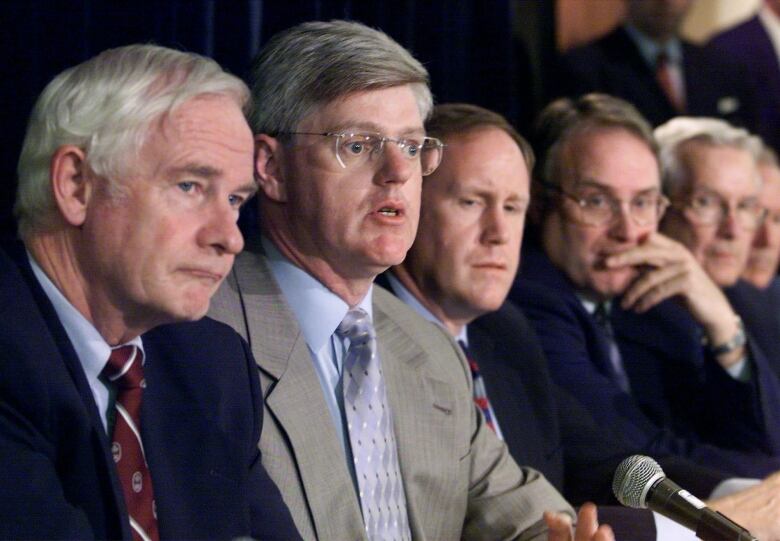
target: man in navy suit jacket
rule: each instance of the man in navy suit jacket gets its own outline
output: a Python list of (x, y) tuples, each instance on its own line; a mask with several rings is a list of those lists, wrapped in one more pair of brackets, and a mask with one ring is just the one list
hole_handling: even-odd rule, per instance
[[(535, 239), (524, 253), (521, 272), (510, 295), (533, 323), (550, 365), (552, 377), (586, 406), (598, 422), (618, 430), (631, 444), (685, 457), (733, 475), (763, 477), (778, 468), (777, 445), (778, 383), (760, 350), (742, 339), (738, 319), (722, 292), (684, 246), (655, 231), (668, 202), (661, 192), (657, 146), (648, 123), (627, 102), (604, 95), (588, 95), (576, 101), (565, 99), (552, 103), (540, 116), (536, 135), (541, 157), (534, 174)], [(621, 314), (639, 321), (629, 323)]]
[[(253, 141), (242, 111), (249, 94), (244, 84), (204, 57), (143, 44), (110, 50), (57, 76), (44, 90), (32, 113), (19, 164), (19, 188), (16, 207), (21, 241), (2, 246), (0, 259), (0, 539), (180, 539), (253, 537), (285, 540), (299, 538), (279, 492), (262, 467), (257, 445), (262, 422), (261, 396), (254, 362), (246, 344), (230, 328), (203, 318), (210, 299), (244, 243), (235, 223), (241, 203), (253, 194)], [(130, 372), (141, 369), (139, 414), (120, 397), (125, 391), (102, 375), (113, 349), (128, 346), (136, 352)], [(119, 416), (140, 442), (138, 471), (125, 478), (115, 464), (133, 455), (132, 444), (111, 432), (120, 425)], [(135, 500), (148, 489), (150, 477), (154, 498)]]
[(751, 107), (754, 111), (754, 121), (748, 124), (749, 128), (763, 138), (776, 152), (780, 152), (780, 57), (777, 51), (777, 42), (780, 37), (780, 2), (776, 0), (766, 0), (757, 15), (716, 35), (707, 45), (708, 53), (714, 56), (742, 66), (751, 88)]
[[(663, 0), (627, 0), (627, 21), (599, 39), (568, 51), (561, 59), (553, 96), (577, 97), (592, 92), (610, 94), (630, 102), (654, 125), (658, 125), (677, 115), (718, 116), (739, 124), (752, 123), (755, 114), (749, 88), (738, 64), (727, 62), (722, 56), (680, 38), (679, 31), (683, 19), (691, 4), (690, 0), (671, 2)], [(656, 65), (660, 54), (665, 56), (673, 98), (659, 81)]]
[[(446, 104), (437, 106), (425, 129), (446, 142), (449, 153), (424, 185), (419, 233), (404, 262), (378, 278), (379, 284), (390, 289), (425, 318), (445, 328), (464, 345), (477, 365), (475, 380), (475, 398), (517, 462), (540, 469), (551, 482), (577, 503), (590, 499), (609, 504), (612, 473), (619, 462), (630, 454), (651, 451), (651, 446), (635, 446), (611, 430), (599, 426), (577, 400), (552, 383), (542, 350), (527, 320), (519, 310), (505, 300), (517, 268), (525, 211), (528, 201), (528, 176), (525, 164), (532, 159), (526, 142), (498, 115), (475, 106), (463, 104)], [(697, 466), (694, 462), (665, 454), (660, 459), (668, 474), (698, 494), (709, 494), (727, 474)], [(619, 537), (655, 539), (656, 527), (647, 512), (602, 507), (598, 514), (615, 529)], [(730, 508), (745, 517), (747, 508)], [(657, 533), (662, 537), (667, 534), (662, 527)]]

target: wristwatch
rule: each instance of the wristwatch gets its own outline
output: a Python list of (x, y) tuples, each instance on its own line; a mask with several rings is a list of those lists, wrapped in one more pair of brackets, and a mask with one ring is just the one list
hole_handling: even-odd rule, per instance
[(708, 351), (714, 356), (718, 356), (732, 352), (742, 347), (746, 344), (746, 336), (743, 322), (741, 318), (737, 315), (737, 331), (732, 338), (725, 342), (717, 345), (710, 344), (708, 339), (705, 336), (704, 343)]

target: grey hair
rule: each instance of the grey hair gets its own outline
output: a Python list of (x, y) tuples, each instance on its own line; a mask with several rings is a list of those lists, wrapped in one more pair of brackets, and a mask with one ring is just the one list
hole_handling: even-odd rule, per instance
[(621, 99), (604, 94), (592, 93), (576, 99), (563, 98), (553, 101), (540, 113), (535, 122), (533, 141), (538, 160), (533, 176), (538, 180), (556, 185), (560, 184), (561, 153), (569, 141), (584, 132), (606, 129), (620, 129), (630, 132), (646, 144), (651, 153), (657, 156), (658, 146), (653, 136), (652, 127), (633, 105)]
[(767, 165), (775, 168), (780, 167), (780, 162), (778, 158), (777, 154), (771, 147), (764, 143), (762, 147), (761, 151), (758, 157), (757, 161), (759, 165)]
[(251, 78), (253, 105), (249, 118), (254, 133), (276, 134), (295, 131), (299, 123), (319, 106), (356, 91), (379, 89), (409, 84), (415, 96), (422, 119), (427, 120), (434, 102), (429, 87), (427, 70), (404, 48), (384, 33), (356, 22), (335, 20), (328, 22), (313, 21), (300, 24), (274, 36), (263, 49), (253, 63)]
[[(751, 134), (746, 130), (736, 127), (721, 119), (702, 117), (676, 117), (655, 129), (655, 135), (660, 147), (660, 156), (662, 169), (663, 191), (668, 195), (675, 195), (687, 182), (683, 160), (688, 143), (699, 143), (710, 146), (720, 147), (724, 146), (747, 151), (757, 163), (760, 158), (763, 145), (759, 137)], [(757, 174), (755, 180), (760, 187), (762, 178)]]
[(204, 95), (226, 96), (245, 111), (249, 101), (249, 90), (240, 79), (225, 72), (215, 61), (196, 54), (183, 52), (153, 45), (131, 45), (108, 50), (87, 61), (63, 71), (49, 83), (39, 97), (32, 111), (18, 164), (18, 189), (14, 209), (21, 238), (53, 225), (56, 208), (49, 183), (49, 166), (52, 155), (62, 145), (74, 145), (85, 151), (87, 167), (106, 181), (114, 195), (122, 194), (120, 180), (127, 176), (129, 167), (137, 157), (153, 122), (193, 98)]

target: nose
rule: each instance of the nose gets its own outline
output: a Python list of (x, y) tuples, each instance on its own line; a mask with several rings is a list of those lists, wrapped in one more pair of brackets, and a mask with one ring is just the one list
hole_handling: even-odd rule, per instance
[(397, 144), (390, 141), (388, 141), (383, 145), (381, 159), (381, 165), (375, 176), (376, 181), (381, 184), (392, 183), (405, 183), (411, 178), (413, 173), (414, 161), (405, 157)]
[(483, 216), (483, 230), (482, 239), (484, 243), (498, 245), (505, 244), (509, 241), (510, 235), (510, 226), (504, 210), (500, 205), (496, 205), (487, 207)]
[(237, 224), (237, 210), (226, 201), (223, 203), (212, 205), (212, 209), (208, 214), (208, 220), (201, 229), (199, 241), (202, 246), (212, 248), (219, 254), (237, 255), (243, 248), (244, 244), (244, 240)]
[(631, 216), (630, 211), (626, 204), (622, 203), (618, 215), (614, 217), (613, 222), (610, 227), (609, 233), (611, 237), (622, 242), (635, 242), (639, 240), (640, 233), (643, 231), (643, 227), (638, 226)]
[(717, 233), (719, 237), (729, 239), (735, 238), (741, 226), (738, 223), (734, 208), (729, 207), (727, 211), (724, 214), (718, 225)]

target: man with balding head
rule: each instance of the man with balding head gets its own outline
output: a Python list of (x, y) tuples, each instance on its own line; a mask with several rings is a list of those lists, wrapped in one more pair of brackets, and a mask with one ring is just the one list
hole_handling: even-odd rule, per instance
[(625, 438), (639, 446), (651, 444), (659, 452), (679, 454), (729, 473), (761, 478), (776, 469), (777, 431), (773, 420), (777, 415), (777, 382), (767, 373), (766, 358), (739, 337), (739, 320), (724, 294), (686, 246), (656, 231), (667, 204), (661, 186), (655, 139), (646, 121), (628, 103), (603, 95), (588, 95), (576, 101), (561, 100), (550, 105), (540, 117), (536, 130), (541, 156), (536, 171), (535, 232), (524, 254), (522, 269), (510, 298), (519, 303), (534, 324), (552, 368), (552, 377), (585, 404), (596, 419), (618, 429)]

